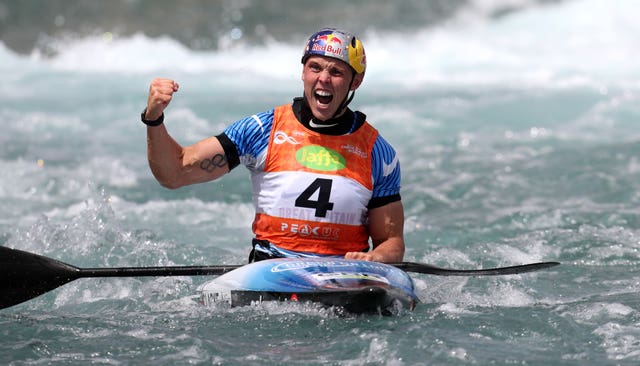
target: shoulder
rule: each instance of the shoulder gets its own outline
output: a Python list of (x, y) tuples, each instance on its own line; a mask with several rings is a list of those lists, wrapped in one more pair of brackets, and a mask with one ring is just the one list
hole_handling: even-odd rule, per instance
[(378, 134), (374, 143), (372, 153), (372, 159), (374, 162), (379, 164), (383, 162), (390, 163), (397, 158), (397, 154), (393, 146), (380, 134)]
[(261, 134), (268, 133), (274, 118), (274, 109), (271, 110), (251, 115), (236, 121), (229, 126), (225, 131), (228, 135), (242, 135), (244, 136), (254, 134)]
[(274, 118), (274, 109), (249, 116), (241, 119), (228, 126), (223, 132), (235, 146), (241, 161), (244, 161), (245, 158), (252, 161), (264, 151), (268, 143)]
[(374, 182), (374, 197), (394, 196), (399, 194), (401, 177), (400, 163), (398, 155), (392, 145), (379, 134), (378, 134), (371, 153), (372, 161), (372, 174)]

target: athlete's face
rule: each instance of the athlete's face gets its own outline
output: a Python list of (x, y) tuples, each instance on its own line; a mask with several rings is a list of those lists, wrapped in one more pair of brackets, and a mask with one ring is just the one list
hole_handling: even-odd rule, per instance
[[(345, 63), (337, 59), (321, 56), (311, 56), (307, 60), (303, 67), (302, 78), (304, 86), (304, 92), (314, 117), (319, 120), (328, 120), (333, 116), (338, 108), (349, 92), (349, 85), (351, 81), (353, 73), (351, 68)], [(356, 74), (351, 87), (351, 91), (357, 89), (362, 82), (363, 74)]]

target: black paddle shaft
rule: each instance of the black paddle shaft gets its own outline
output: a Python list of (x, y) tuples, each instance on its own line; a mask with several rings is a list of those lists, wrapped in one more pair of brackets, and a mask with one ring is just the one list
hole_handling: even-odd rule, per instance
[(487, 276), (510, 275), (536, 271), (552, 267), (561, 264), (558, 262), (542, 262), (504, 267), (483, 269), (477, 269), (467, 270), (442, 268), (434, 266), (428, 264), (408, 262), (402, 262), (398, 263), (388, 263), (391, 265), (408, 272), (446, 276)]
[[(0, 246), (0, 309), (18, 304), (36, 297), (79, 278), (98, 277), (126, 277), (220, 275), (242, 266), (242, 265), (194, 266), (95, 268), (80, 268), (43, 256), (15, 249)], [(504, 275), (516, 274), (540, 270), (558, 265), (558, 262), (544, 262), (498, 268), (471, 270), (447, 269), (425, 264), (409, 262), (389, 263), (389, 264), (407, 272), (411, 272), (445, 276), (471, 276)]]

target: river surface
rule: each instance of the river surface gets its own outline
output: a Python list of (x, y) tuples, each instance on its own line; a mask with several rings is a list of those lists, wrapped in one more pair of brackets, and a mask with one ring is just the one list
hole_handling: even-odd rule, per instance
[[(362, 32), (370, 67), (353, 103), (396, 149), (401, 160), (407, 260), (460, 269), (498, 267), (541, 261), (559, 261), (563, 265), (535, 273), (494, 277), (446, 277), (412, 274), (421, 303), (414, 311), (397, 316), (342, 317), (310, 305), (265, 304), (235, 309), (204, 308), (194, 300), (197, 286), (208, 278), (197, 277), (80, 279), (25, 303), (0, 311), (0, 363), (14, 365), (342, 364), (349, 365), (635, 365), (640, 363), (640, 75), (637, 61), (640, 57), (640, 1), (581, 0), (544, 4), (521, 1), (527, 5), (499, 17), (486, 15), (477, 1), (462, 6), (443, 21), (408, 30), (371, 26)], [(146, 159), (145, 127), (139, 121), (150, 81), (158, 75), (179, 81), (180, 89), (166, 113), (165, 126), (184, 145), (221, 132), (231, 121), (289, 102), (302, 91), (300, 58), (304, 38), (232, 45), (210, 49), (187, 47), (174, 36), (153, 37), (140, 33), (121, 35), (108, 31), (83, 37), (55, 39), (54, 53), (20, 52), (0, 43), (0, 201), (0, 245), (34, 252), (82, 267), (244, 264), (249, 253), (253, 213), (248, 172), (241, 166), (219, 181), (172, 191), (161, 187), (150, 173)], [(316, 31), (295, 26), (297, 34)]]

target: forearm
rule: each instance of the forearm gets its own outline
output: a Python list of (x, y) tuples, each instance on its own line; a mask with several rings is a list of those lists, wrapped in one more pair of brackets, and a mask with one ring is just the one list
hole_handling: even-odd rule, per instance
[(147, 153), (149, 166), (154, 176), (162, 186), (173, 189), (180, 187), (179, 178), (182, 167), (183, 148), (168, 133), (164, 125), (154, 127), (147, 127)]
[(377, 246), (370, 252), (372, 255), (375, 261), (388, 263), (393, 262), (400, 262), (404, 259), (405, 246), (403, 238), (390, 238)]

